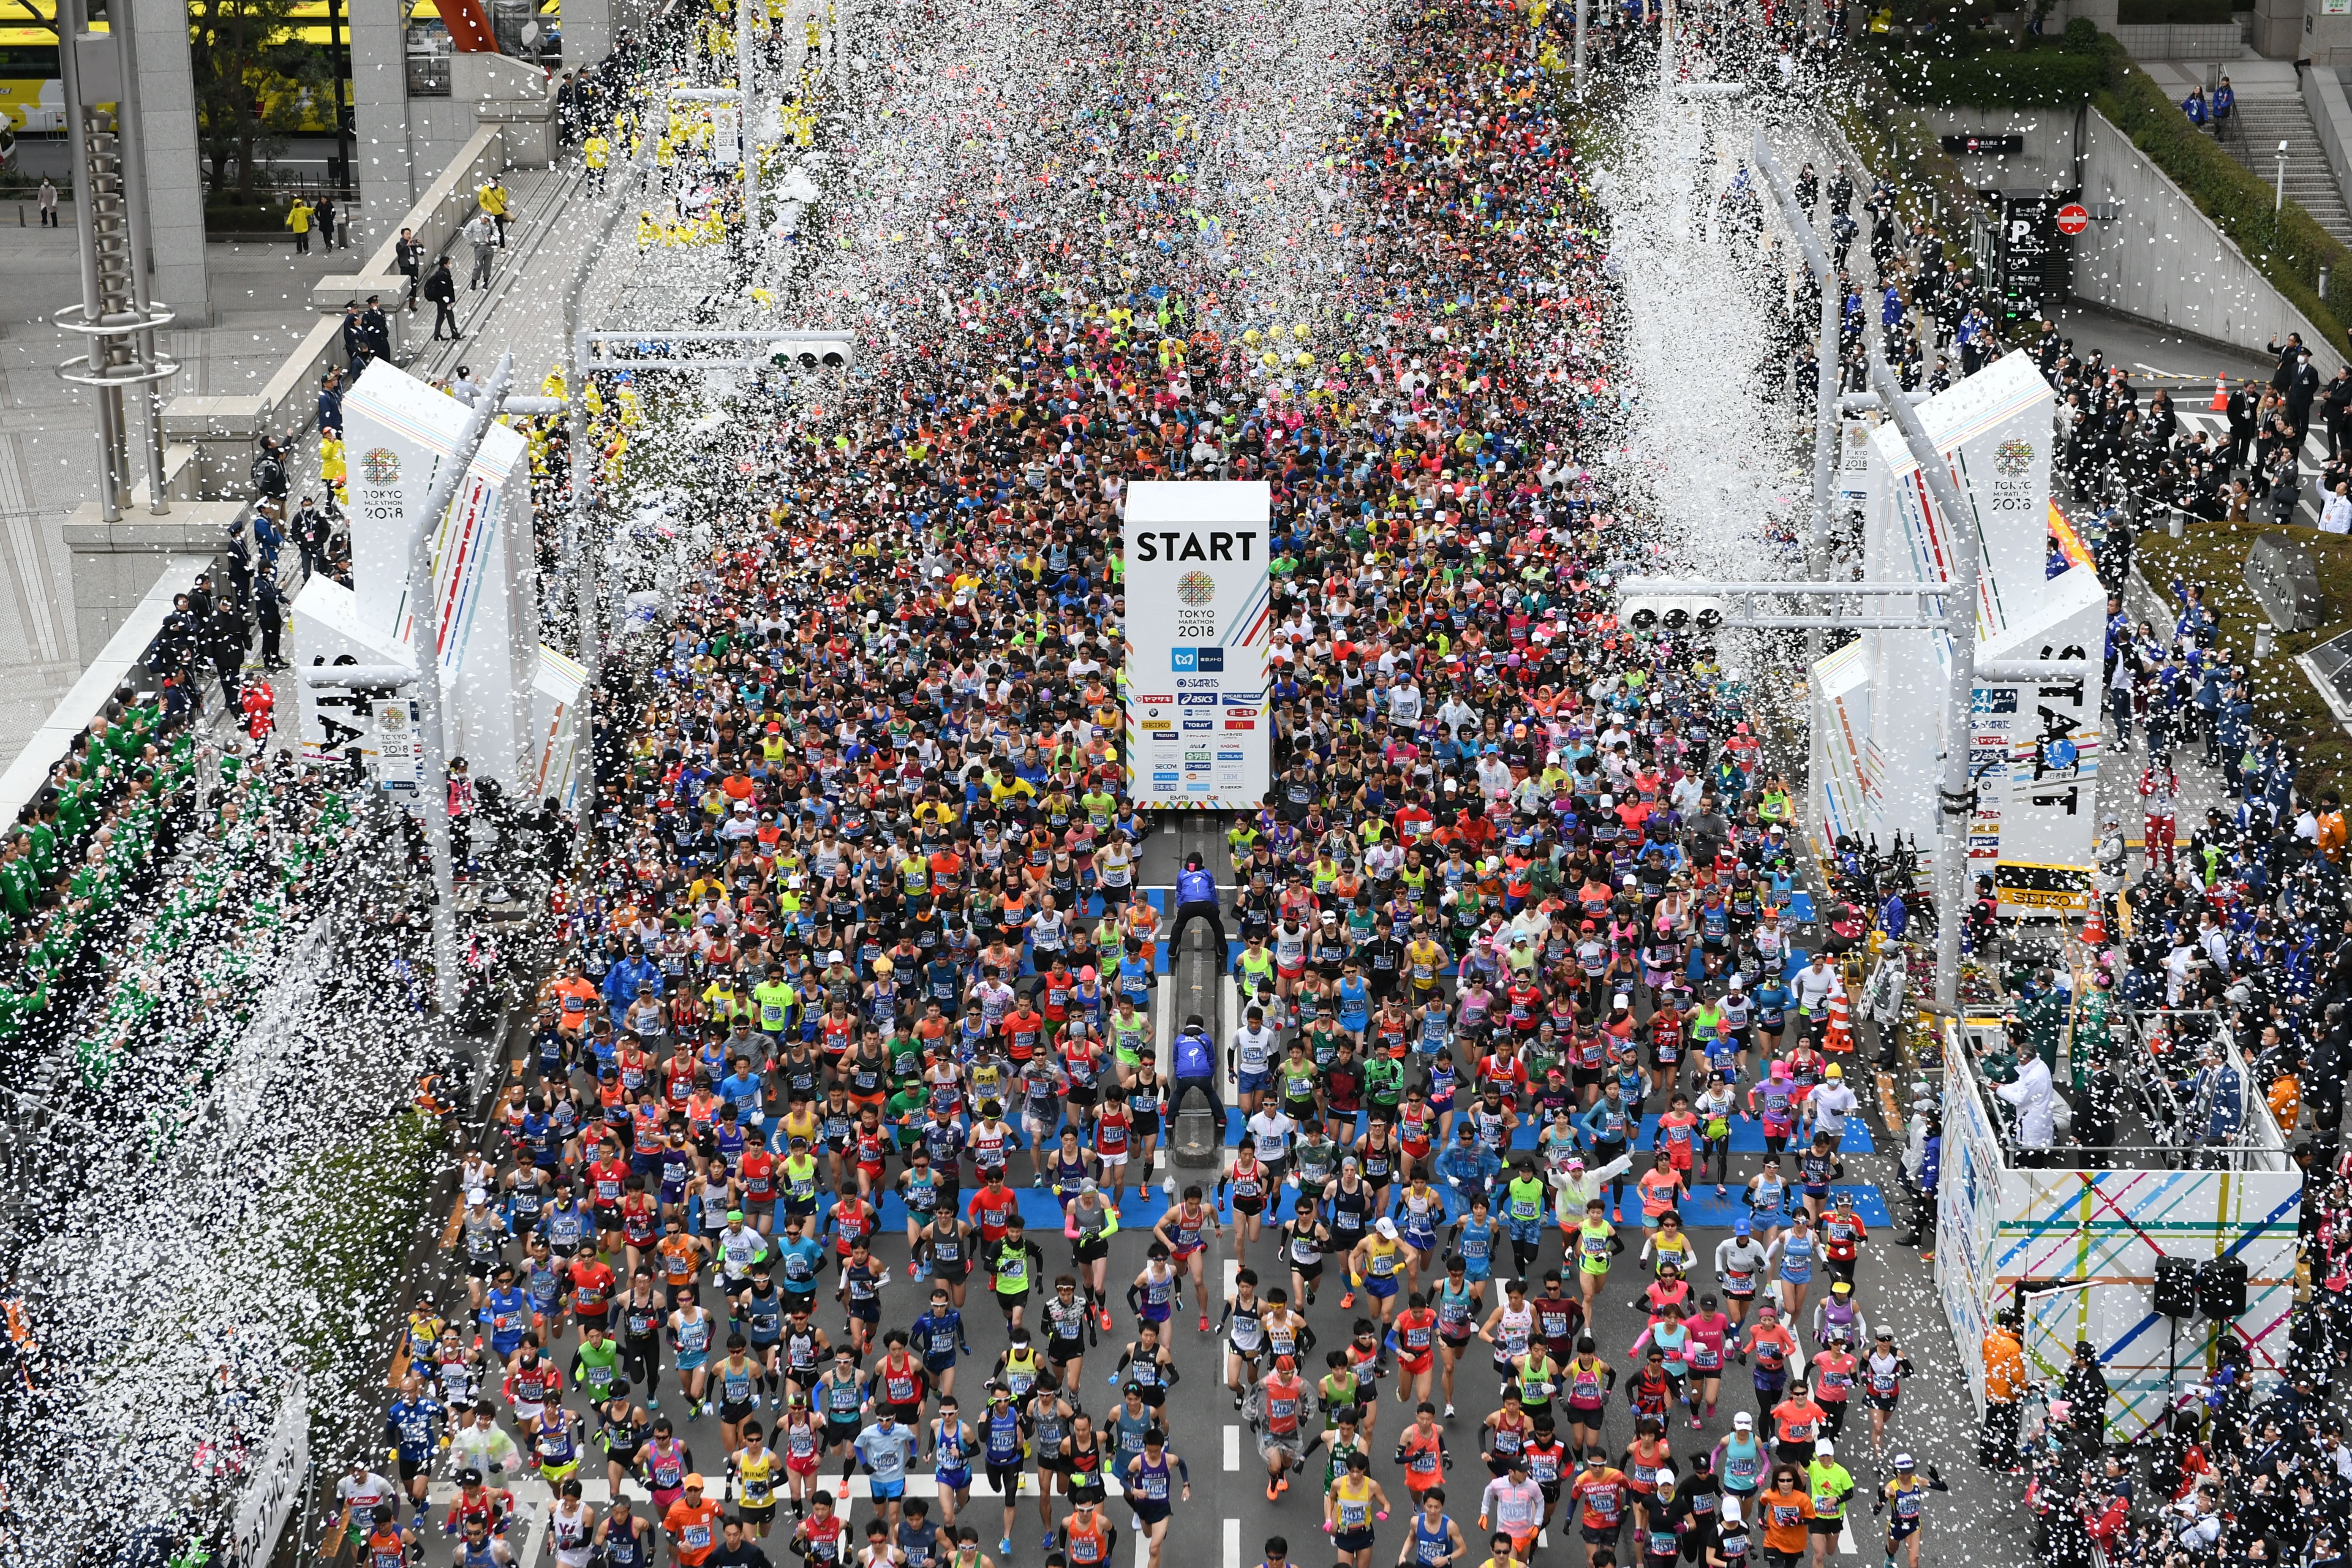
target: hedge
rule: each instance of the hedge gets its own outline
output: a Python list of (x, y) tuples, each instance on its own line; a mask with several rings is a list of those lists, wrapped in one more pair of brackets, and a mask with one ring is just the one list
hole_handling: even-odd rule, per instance
[(1916, 55), (1888, 55), (1882, 67), (1890, 87), (1907, 102), (1981, 109), (2073, 105), (2094, 94), (2104, 85), (2108, 67), (2104, 57), (2044, 48), (2019, 52), (1995, 51), (1952, 58)]

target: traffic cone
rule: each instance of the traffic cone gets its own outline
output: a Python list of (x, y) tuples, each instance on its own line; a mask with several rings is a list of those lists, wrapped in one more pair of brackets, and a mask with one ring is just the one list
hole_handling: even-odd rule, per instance
[(2107, 942), (2100, 900), (2094, 898), (2083, 931), (2083, 940), (2085, 945), (2095, 950), (2104, 948)]
[(1846, 996), (1842, 989), (1832, 993), (1828, 1004), (1828, 1020), (1823, 1045), (1824, 1051), (1848, 1054), (1853, 1049)]
[(2215, 392), (2209, 406), (2210, 411), (2219, 413), (2228, 411), (2228, 397), (2225, 376), (2217, 374)]

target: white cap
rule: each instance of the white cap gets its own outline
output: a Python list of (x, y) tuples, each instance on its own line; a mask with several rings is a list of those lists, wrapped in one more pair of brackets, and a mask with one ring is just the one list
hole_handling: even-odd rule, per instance
[(1834, 1450), (1831, 1438), (1822, 1437), (1815, 1441), (1815, 1454), (1817, 1458), (1827, 1459), (1834, 1458)]
[(1744, 979), (1740, 972), (1735, 971), (1728, 976), (1727, 985), (1730, 990), (1738, 990), (1744, 988)]
[(466, 1198), (468, 1205), (482, 1205), (488, 1203), (488, 1194), (484, 1189), (473, 1188), (467, 1192)]
[(1397, 1237), (1397, 1228), (1392, 1218), (1383, 1217), (1378, 1221), (1375, 1229), (1384, 1239), (1394, 1240)]
[(1748, 1412), (1742, 1411), (1735, 1414), (1733, 1424), (1736, 1429), (1751, 1429), (1753, 1426), (1753, 1416)]
[(835, 949), (829, 952), (827, 960), (828, 963), (838, 964), (845, 962), (845, 955), (842, 950)]

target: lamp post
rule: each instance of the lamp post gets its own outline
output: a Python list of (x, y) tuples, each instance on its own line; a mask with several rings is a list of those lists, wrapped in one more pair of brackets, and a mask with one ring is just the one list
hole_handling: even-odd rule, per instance
[[(1921, 470), (1930, 499), (1963, 547), (1952, 552), (1950, 576), (1941, 592), (1948, 648), (1937, 854), (1937, 1005), (1947, 1016), (1958, 1014), (1960, 911), (1966, 890), (1969, 827), (1975, 799), (1968, 764), (1975, 666), (1978, 552), (1974, 545), (1972, 516), (1945, 461), (1877, 345), (1864, 331), (1871, 380), (1882, 408), (1892, 417)], [(1753, 145), (1754, 160), (1823, 291), (1825, 339), (1834, 328), (1834, 270), (1769, 145), (1759, 133)], [(1826, 452), (1836, 412), (1835, 393), (1824, 379), (1823, 418), (1816, 436), (1816, 546), (1826, 567)]]
[(424, 815), (436, 889), (432, 934), (436, 1005), (444, 1022), (455, 1017), (458, 991), (453, 853), (448, 810), (447, 754), (439, 651), (440, 610), (434, 590), (434, 542), (442, 520), (505, 398), (511, 379), (512, 355), (503, 353), (449, 456), (439, 465), (418, 514), (418, 526), (410, 546), (408, 594), (411, 606), (411, 646), (415, 665)]
[(2277, 153), (2274, 215), (2283, 211), (2287, 164), (2289, 154), (2289, 142), (2283, 139), (2278, 145)]

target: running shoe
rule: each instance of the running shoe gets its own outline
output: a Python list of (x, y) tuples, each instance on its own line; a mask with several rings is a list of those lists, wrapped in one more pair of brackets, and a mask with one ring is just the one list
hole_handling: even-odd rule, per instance
[(1451, 1403), (1447, 1403), (1444, 1407), (1444, 1415), (1445, 1419), (1453, 1419), (1455, 1415), (1455, 1406)]

